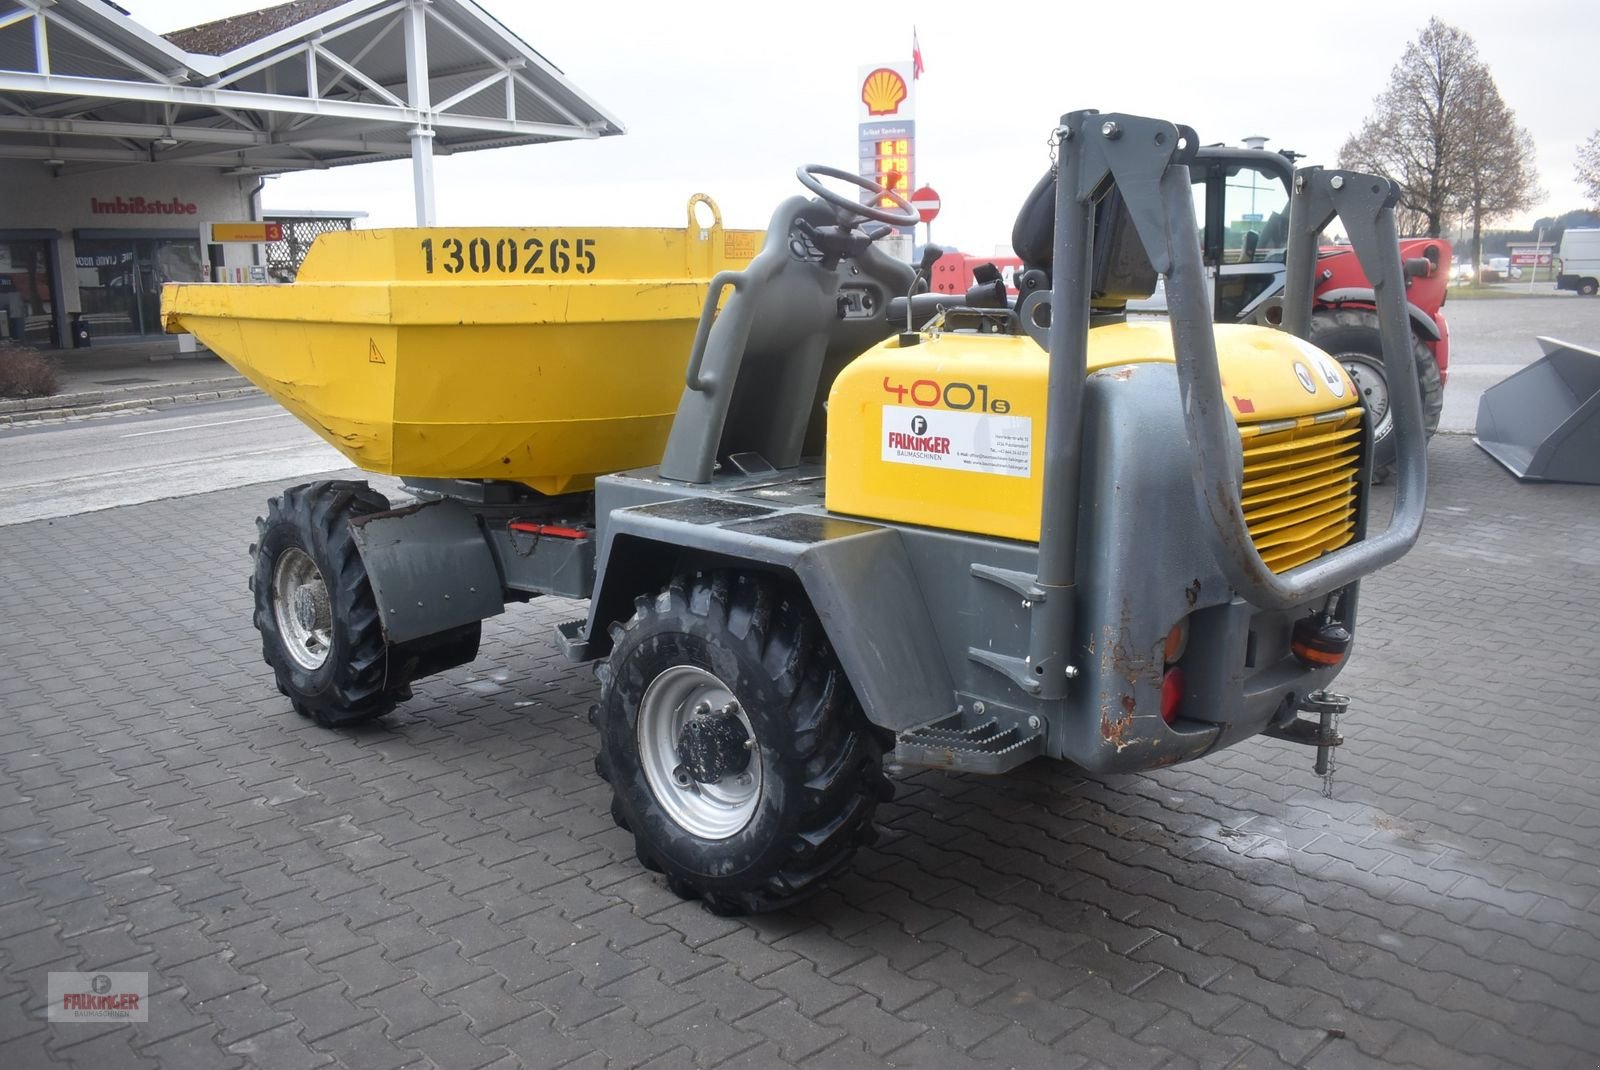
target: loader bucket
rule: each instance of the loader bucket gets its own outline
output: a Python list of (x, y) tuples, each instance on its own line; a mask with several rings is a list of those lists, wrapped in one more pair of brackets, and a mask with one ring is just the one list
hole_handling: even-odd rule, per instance
[(1475, 436), (1476, 443), (1520, 479), (1595, 484), (1600, 486), (1600, 352), (1542, 336), (1538, 340), (1545, 356), (1485, 391), (1480, 400)]
[(686, 229), (576, 227), (359, 230), (321, 235), (291, 285), (168, 284), (161, 297), (167, 331), (191, 333), (366, 471), (407, 477), (515, 480), (548, 494), (587, 490), (598, 474), (658, 463), (681, 392), (690, 349), (710, 279), (719, 272), (744, 267), (761, 247), (764, 232), (724, 230), (713, 206), (713, 226), (695, 218), (696, 195)]

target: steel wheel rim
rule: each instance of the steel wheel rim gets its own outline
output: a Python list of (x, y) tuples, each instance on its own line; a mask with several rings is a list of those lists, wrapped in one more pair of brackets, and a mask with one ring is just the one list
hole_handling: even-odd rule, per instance
[[(737, 702), (731, 690), (713, 673), (695, 666), (681, 665), (668, 668), (649, 684), (640, 703), (636, 734), (641, 766), (650, 789), (670, 819), (688, 833), (706, 840), (724, 840), (737, 834), (752, 821), (760, 801), (763, 777), (759, 751), (753, 754), (748, 768), (741, 774), (731, 774), (712, 784), (683, 783), (678, 773), (682, 760), (677, 749), (681, 731), (697, 706), (708, 702), (713, 710)], [(746, 713), (736, 708), (736, 716), (753, 742), (757, 738)]]
[(1389, 394), (1384, 367), (1380, 361), (1365, 354), (1345, 354), (1337, 357), (1354, 383), (1357, 394), (1368, 409), (1373, 421), (1375, 440), (1380, 439), (1389, 433), (1392, 422)]
[(327, 661), (332, 645), (332, 609), (326, 583), (320, 570), (309, 554), (296, 546), (283, 551), (275, 562), (272, 584), (273, 610), (282, 644), (295, 663), (309, 671), (316, 671)]

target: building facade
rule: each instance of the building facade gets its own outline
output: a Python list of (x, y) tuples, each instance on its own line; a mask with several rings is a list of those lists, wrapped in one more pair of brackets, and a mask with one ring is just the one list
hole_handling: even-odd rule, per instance
[[(419, 225), (430, 225), (434, 215), (433, 155), (619, 135), (624, 127), (570, 83), (554, 65), (472, 0), (297, 0), (159, 35), (107, 0), (24, 0), (0, 8), (0, 334), (55, 345), (160, 333), (159, 290), (166, 281), (240, 280), (239, 268), (263, 268), (244, 276), (265, 281), (267, 261), (259, 244), (208, 244), (212, 223), (258, 221), (260, 184), (265, 175), (410, 158)], [(338, 213), (322, 213), (312, 232)]]
[(259, 176), (231, 176), (192, 167), (160, 164), (71, 173), (47, 162), (0, 159), (0, 332), (42, 346), (72, 344), (79, 323), (96, 339), (160, 334), (159, 297), (162, 283), (211, 280), (214, 267), (248, 266), (255, 262), (256, 246), (235, 244), (208, 245), (208, 223), (258, 219)]

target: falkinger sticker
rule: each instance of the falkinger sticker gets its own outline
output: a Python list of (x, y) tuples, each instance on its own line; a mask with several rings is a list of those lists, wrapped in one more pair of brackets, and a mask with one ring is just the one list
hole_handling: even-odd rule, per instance
[(882, 407), (882, 461), (1027, 478), (1031, 476), (1032, 417), (963, 412), (895, 406)]
[(148, 973), (127, 971), (52, 972), (47, 975), (47, 1020), (55, 1022), (148, 1022)]

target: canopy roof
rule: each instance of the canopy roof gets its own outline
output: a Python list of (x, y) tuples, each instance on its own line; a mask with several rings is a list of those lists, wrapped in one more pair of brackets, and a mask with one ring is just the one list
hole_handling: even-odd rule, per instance
[(36, 159), (73, 171), (119, 164), (166, 163), (220, 168), (235, 173), (272, 173), (410, 157), (420, 136), (438, 153), (620, 134), (624, 126), (569, 82), (560, 70), (471, 0), (300, 0), (158, 36), (107, 0), (0, 0), (0, 157)]

